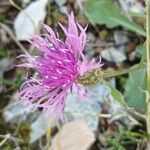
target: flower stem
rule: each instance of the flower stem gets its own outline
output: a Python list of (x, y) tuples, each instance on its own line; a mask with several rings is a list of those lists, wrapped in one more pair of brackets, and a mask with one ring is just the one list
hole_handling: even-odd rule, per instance
[(145, 66), (142, 64), (137, 64), (133, 66), (128, 69), (118, 70), (120, 71), (108, 72), (104, 71), (106, 72), (102, 72), (105, 74), (103, 74), (103, 78), (109, 78), (122, 75), (125, 74), (127, 74), (133, 71), (135, 71)]
[(146, 121), (147, 128), (148, 138), (147, 145), (147, 149), (150, 149), (150, 99), (149, 95), (150, 91), (150, 49), (149, 45), (150, 37), (149, 33), (150, 35), (149, 26), (149, 0), (146, 0), (146, 58), (147, 66), (146, 64), (147, 74), (147, 93), (148, 93), (146, 97), (147, 108)]

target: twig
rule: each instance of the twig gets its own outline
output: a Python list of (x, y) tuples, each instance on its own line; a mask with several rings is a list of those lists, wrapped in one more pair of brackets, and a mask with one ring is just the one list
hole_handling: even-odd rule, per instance
[(19, 131), (21, 125), (23, 121), (23, 119), (20, 119), (18, 122), (17, 128), (16, 129), (14, 133), (13, 134), (15, 137)]
[[(146, 0), (146, 55), (147, 67), (146, 65), (147, 73), (147, 92), (150, 93), (150, 50), (149, 46), (150, 38), (149, 23), (150, 19), (149, 21), (149, 0)], [(150, 98), (148, 93), (147, 95), (149, 96), (146, 96), (147, 110), (147, 115), (146, 113), (147, 117), (146, 122), (147, 128), (148, 138), (147, 145), (147, 149), (149, 150), (150, 148)]]
[(8, 135), (5, 135), (4, 139), (0, 142), (0, 147), (2, 147), (2, 144), (3, 146), (10, 137), (10, 134), (6, 134)]
[(16, 138), (12, 136), (10, 135), (12, 134), (7, 134), (5, 135), (0, 135), (0, 138), (5, 138), (6, 137), (11, 140), (13, 140), (11, 139), (15, 140), (19, 142), (23, 142), (23, 140), (18, 138)]
[(39, 145), (38, 143), (40, 150), (43, 150), (44, 148), (42, 141), (42, 138), (41, 138), (38, 140), (39, 142), (38, 141)]
[(109, 114), (100, 114), (99, 117), (102, 118), (111, 118), (111, 115)]
[(4, 135), (0, 135), (1, 138), (5, 138), (0, 142), (0, 147), (1, 147), (5, 144), (7, 140), (12, 140), (16, 145), (17, 142), (16, 141), (20, 142), (24, 142), (22, 140), (11, 136), (11, 134), (7, 133), (9, 134)]
[(47, 146), (48, 150), (50, 150), (50, 146), (51, 134), (51, 129), (50, 125), (51, 123), (51, 119), (50, 118), (48, 119), (47, 128), (46, 136)]
[(138, 120), (141, 120), (146, 121), (146, 116), (142, 114), (137, 112), (134, 108), (127, 107), (127, 112), (132, 116), (134, 116), (132, 117)]
[(108, 47), (112, 47), (116, 45), (112, 42), (108, 43), (99, 43), (101, 44), (93, 43), (89, 43), (91, 42), (87, 43), (88, 46), (97, 47), (103, 48)]
[(9, 35), (14, 41), (16, 44), (24, 54), (25, 53), (27, 52), (23, 45), (18, 41), (12, 31), (6, 24), (0, 23), (1, 28), (3, 28)]

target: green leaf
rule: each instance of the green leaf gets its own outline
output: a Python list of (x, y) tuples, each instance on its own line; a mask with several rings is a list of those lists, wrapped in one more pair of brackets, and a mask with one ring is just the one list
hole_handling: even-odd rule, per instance
[(119, 140), (119, 139), (109, 136), (106, 138), (106, 143), (107, 141), (108, 145), (110, 145), (112, 149), (110, 150), (124, 150), (126, 149), (122, 146), (120, 141)]
[(6, 15), (2, 13), (0, 13), (0, 22), (1, 22), (5, 21), (6, 17)]
[(108, 26), (106, 27), (112, 28), (118, 26), (122, 26), (127, 29), (137, 33), (141, 35), (146, 36), (146, 33), (144, 29), (139, 25), (135, 23), (130, 21), (125, 14), (122, 14), (121, 11), (117, 5), (118, 4), (116, 4), (109, 0), (87, 0), (85, 5), (85, 9), (84, 10), (86, 15), (89, 19), (91, 22), (99, 24), (105, 24)]
[(135, 109), (144, 110), (146, 109), (146, 104), (145, 102), (146, 96), (144, 92), (145, 89), (146, 91), (146, 69), (144, 68), (137, 70), (129, 74), (129, 78), (126, 82), (125, 87), (125, 92), (124, 92), (127, 103), (130, 107), (134, 107)]
[(21, 75), (19, 74), (17, 74), (15, 80), (11, 80), (5, 79), (1, 77), (0, 78), (0, 85), (2, 83), (8, 85), (13, 87), (11, 88), (18, 88), (21, 84)]
[(125, 101), (123, 100), (122, 93), (115, 88), (108, 82), (105, 81), (104, 83), (110, 88), (111, 92), (111, 94), (116, 101), (121, 104), (121, 106), (125, 107), (126, 105)]
[(144, 62), (146, 59), (146, 55), (145, 46), (143, 45), (141, 45), (136, 48), (137, 56), (137, 57), (141, 58), (141, 63), (145, 63)]
[(4, 48), (0, 47), (0, 59), (1, 59), (7, 56), (6, 51)]
[(130, 12), (125, 15), (129, 15), (131, 17), (141, 18), (144, 19), (145, 18), (145, 14), (144, 13), (134, 12)]

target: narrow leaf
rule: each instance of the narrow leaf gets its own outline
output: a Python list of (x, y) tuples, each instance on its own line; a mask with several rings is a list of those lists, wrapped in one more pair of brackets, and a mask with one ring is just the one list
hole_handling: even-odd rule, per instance
[(119, 91), (110, 84), (109, 82), (105, 81), (105, 84), (110, 88), (111, 92), (111, 94), (115, 100), (119, 103), (120, 103), (121, 106), (125, 107), (126, 105), (125, 101), (123, 99), (121, 92)]

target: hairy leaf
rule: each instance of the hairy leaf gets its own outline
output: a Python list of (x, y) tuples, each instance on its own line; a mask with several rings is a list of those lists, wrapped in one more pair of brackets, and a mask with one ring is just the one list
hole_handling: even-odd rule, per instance
[(145, 110), (146, 106), (145, 99), (146, 99), (145, 95), (144, 90), (146, 90), (146, 71), (143, 67), (142, 69), (140, 69), (131, 73), (130, 74), (129, 78), (126, 83), (125, 86), (125, 97), (129, 106), (136, 108), (136, 109)]
[(85, 9), (84, 10), (86, 15), (89, 19), (91, 22), (99, 24), (106, 24), (108, 28), (109, 27), (112, 28), (118, 26), (122, 26), (127, 29), (135, 32), (141, 35), (145, 36), (146, 34), (144, 29), (139, 25), (135, 23), (130, 21), (125, 14), (120, 13), (120, 9), (119, 8), (116, 4), (109, 0), (96, 0), (90, 1), (92, 0), (87, 0), (85, 5)]

